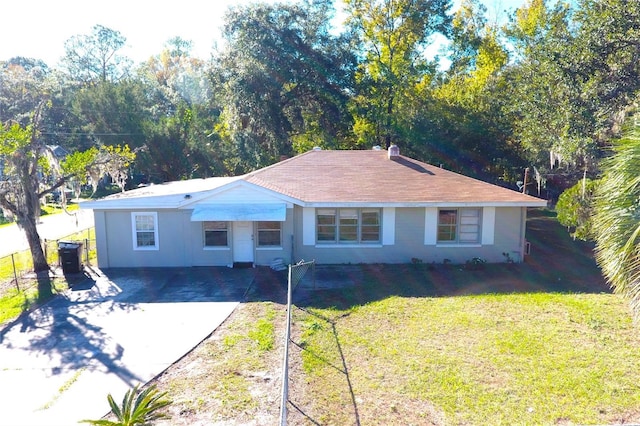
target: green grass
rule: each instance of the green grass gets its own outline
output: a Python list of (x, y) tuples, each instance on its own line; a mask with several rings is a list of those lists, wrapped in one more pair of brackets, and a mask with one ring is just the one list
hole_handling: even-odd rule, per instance
[[(640, 345), (638, 329), (632, 323), (627, 304), (618, 297), (610, 294), (569, 294), (537, 293), (432, 298), (408, 298), (395, 296), (347, 310), (315, 309), (297, 314), (297, 322), (302, 323), (303, 361), (315, 407), (322, 413), (321, 423), (346, 424), (353, 422), (353, 411), (344, 408), (352, 405), (348, 390), (349, 382), (357, 398), (363, 401), (358, 411), (362, 424), (419, 423), (433, 418), (435, 411), (445, 424), (554, 424), (561, 421), (582, 424), (611, 423), (640, 408)], [(400, 409), (408, 402), (432, 409), (426, 410)], [(388, 403), (381, 407), (375, 402), (378, 398)], [(335, 367), (345, 365), (348, 375)], [(397, 413), (388, 410), (392, 405)]]
[[(65, 212), (65, 210), (61, 207), (57, 205), (53, 204), (47, 204), (42, 206), (41, 207), (41, 216), (44, 216), (54, 214), (60, 214)], [(66, 206), (66, 212), (70, 212), (79, 210), (79, 205), (77, 204), (70, 203)]]
[[(37, 301), (41, 302), (37, 289), (37, 280), (33, 278), (26, 278), (22, 276), (33, 269), (32, 257), (29, 250), (15, 252), (13, 256), (0, 257), (0, 283), (4, 284), (0, 288), (0, 325), (15, 318), (25, 311), (31, 308)], [(95, 241), (95, 229), (91, 228), (71, 235), (64, 239), (85, 242), (89, 239), (89, 263), (96, 259)], [(45, 245), (47, 260), (51, 266), (56, 266), (58, 262), (58, 250), (57, 241), (47, 240)], [(68, 283), (63, 279), (54, 279), (54, 293), (68, 287)], [(82, 263), (86, 262), (86, 253), (83, 247), (82, 256)], [(15, 285), (15, 278), (16, 274), (18, 278), (18, 286)]]
[(388, 424), (489, 424), (493, 425), (600, 424), (638, 422), (640, 416), (640, 330), (634, 325), (628, 302), (610, 292), (593, 260), (591, 244), (572, 240), (548, 210), (531, 211), (527, 238), (533, 244), (533, 254), (521, 265), (486, 265), (475, 271), (462, 266), (398, 265), (363, 266), (364, 282), (349, 289), (321, 292), (294, 312), (294, 341), (304, 348), (299, 355), (302, 364), (296, 386), (306, 390), (291, 398), (318, 424)]
[(24, 311), (28, 309), (36, 303), (38, 295), (37, 290), (33, 289), (25, 292), (19, 291), (14, 288), (7, 290), (4, 295), (0, 297), (0, 325), (19, 316)]
[[(22, 287), (20, 291), (14, 287), (7, 288), (0, 296), (0, 325), (17, 318), (21, 313), (33, 307), (38, 303), (44, 302), (47, 300), (40, 300), (37, 288), (37, 284), (29, 282), (27, 287)], [(67, 282), (63, 279), (54, 279), (52, 282), (54, 296), (58, 292), (62, 291), (68, 287)]]

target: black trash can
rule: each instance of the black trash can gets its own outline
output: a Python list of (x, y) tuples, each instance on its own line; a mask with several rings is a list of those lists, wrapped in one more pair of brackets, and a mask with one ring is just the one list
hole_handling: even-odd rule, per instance
[(58, 244), (58, 249), (59, 261), (64, 274), (79, 273), (81, 270), (82, 260), (82, 248), (83, 244), (81, 242), (59, 241)]

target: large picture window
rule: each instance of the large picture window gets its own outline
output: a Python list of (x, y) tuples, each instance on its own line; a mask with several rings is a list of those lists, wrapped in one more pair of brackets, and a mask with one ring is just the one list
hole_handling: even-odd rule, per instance
[(268, 247), (281, 246), (281, 222), (275, 221), (258, 221), (257, 224), (258, 246), (261, 247)]
[(381, 213), (380, 209), (370, 208), (359, 209), (355, 208), (345, 208), (341, 209), (318, 209), (316, 212), (316, 238), (318, 243), (332, 243), (355, 244), (378, 243), (381, 241)]
[(464, 209), (440, 209), (438, 213), (438, 224), (437, 241), (444, 243), (454, 243), (471, 244), (480, 242), (480, 228), (481, 218), (480, 209), (474, 208), (466, 208)]
[(224, 221), (203, 221), (204, 243), (204, 247), (228, 247), (228, 223)]
[(159, 248), (158, 241), (158, 232), (157, 213), (153, 212), (131, 212), (132, 222), (133, 244), (134, 250), (156, 250)]

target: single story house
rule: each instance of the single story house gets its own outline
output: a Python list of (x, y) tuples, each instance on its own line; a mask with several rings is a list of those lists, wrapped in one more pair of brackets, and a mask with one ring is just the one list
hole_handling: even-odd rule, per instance
[(547, 201), (474, 179), (400, 155), (398, 148), (393, 145), (389, 150), (351, 151), (313, 150), (241, 176), (208, 178), (173, 182), (136, 189), (80, 204), (94, 212), (99, 268), (128, 267), (232, 266), (236, 264), (270, 265), (276, 262), (289, 263), (314, 259), (320, 264), (437, 262), (463, 263), (474, 258), (480, 258), (488, 262), (522, 261), (526, 248), (525, 233), (527, 207), (544, 207)]

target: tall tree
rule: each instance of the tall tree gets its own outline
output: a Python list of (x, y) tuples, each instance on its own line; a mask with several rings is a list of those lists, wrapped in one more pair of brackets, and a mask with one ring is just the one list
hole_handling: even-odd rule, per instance
[(398, 106), (404, 102), (408, 95), (423, 78), (425, 71), (432, 69), (425, 57), (424, 50), (431, 38), (436, 32), (448, 34), (451, 19), (448, 13), (451, 6), (450, 0), (345, 0), (348, 16), (347, 24), (359, 38), (363, 45), (362, 59), (357, 76), (359, 86), (357, 98), (356, 131), (360, 140), (364, 143), (375, 141), (380, 145), (390, 146), (400, 132), (396, 128), (401, 121)]
[[(86, 173), (99, 161), (105, 165), (122, 159), (122, 152), (117, 152), (112, 156), (83, 155), (77, 152), (69, 160), (69, 167), (62, 167), (49, 148), (40, 137), (38, 127), (45, 103), (41, 103), (36, 109), (32, 123), (22, 127), (18, 122), (9, 122), (0, 129), (0, 155), (4, 160), (4, 176), (0, 184), (0, 206), (14, 215), (18, 224), (25, 232), (33, 261), (34, 271), (39, 272), (49, 269), (41, 244), (36, 225), (41, 198), (61, 187), (73, 178), (85, 179)], [(39, 281), (39, 297), (45, 297), (51, 293), (50, 282)], [(133, 155), (126, 149), (124, 156), (131, 160)]]
[(222, 124), (218, 127), (218, 133), (228, 140), (239, 157), (243, 168), (251, 169), (277, 161), (282, 155), (288, 156), (299, 150), (304, 150), (317, 145), (336, 148), (345, 138), (349, 129), (349, 115), (347, 107), (349, 80), (353, 57), (345, 41), (330, 34), (328, 27), (333, 9), (330, 0), (302, 1), (295, 4), (258, 4), (229, 10), (223, 32), (228, 43), (213, 74), (216, 84), (224, 87)]
[(37, 106), (43, 97), (51, 91), (53, 86), (50, 76), (51, 70), (43, 62), (28, 58), (17, 57), (5, 62), (0, 62), (0, 122), (5, 122), (9, 120), (14, 120), (24, 124), (30, 120)]
[(507, 75), (508, 83), (505, 88), (511, 91), (510, 115), (515, 125), (516, 134), (527, 148), (530, 160), (542, 170), (562, 166), (560, 173), (567, 179), (569, 187), (578, 179), (597, 174), (599, 161), (606, 153), (609, 138), (619, 130), (626, 106), (635, 99), (640, 89), (640, 33), (637, 26), (640, 21), (640, 4), (624, 0), (580, 0), (575, 11), (560, 2), (551, 8), (542, 0), (529, 0), (516, 14), (508, 30), (517, 54), (514, 66), (509, 68)]
[(501, 113), (503, 84), (501, 75), (508, 62), (508, 52), (501, 44), (499, 31), (496, 26), (487, 24), (485, 16), (486, 9), (478, 0), (464, 0), (453, 16), (452, 31), (448, 50), (451, 66), (441, 73), (432, 91), (432, 97), (420, 110), (434, 109), (432, 123), (424, 123), (422, 127), (430, 125), (436, 132), (437, 137), (418, 145), (431, 160), (453, 169), (485, 179), (514, 181), (512, 168), (521, 165), (510, 132), (510, 124)]
[(85, 84), (93, 82), (116, 82), (127, 76), (131, 65), (131, 60), (118, 52), (125, 46), (126, 38), (119, 32), (100, 25), (95, 25), (89, 35), (76, 35), (65, 41), (65, 55), (62, 60), (62, 64), (72, 79)]
[(139, 68), (138, 73), (145, 85), (145, 93), (152, 101), (149, 107), (151, 114), (150, 119), (145, 127), (147, 151), (140, 155), (140, 159), (152, 161), (155, 166), (157, 178), (161, 180), (169, 180), (227, 174), (221, 162), (219, 152), (215, 148), (216, 135), (212, 130), (220, 113), (220, 108), (213, 98), (213, 88), (210, 81), (207, 65), (201, 60), (191, 56), (191, 42), (178, 38), (173, 38), (167, 42), (162, 52), (152, 57)]

